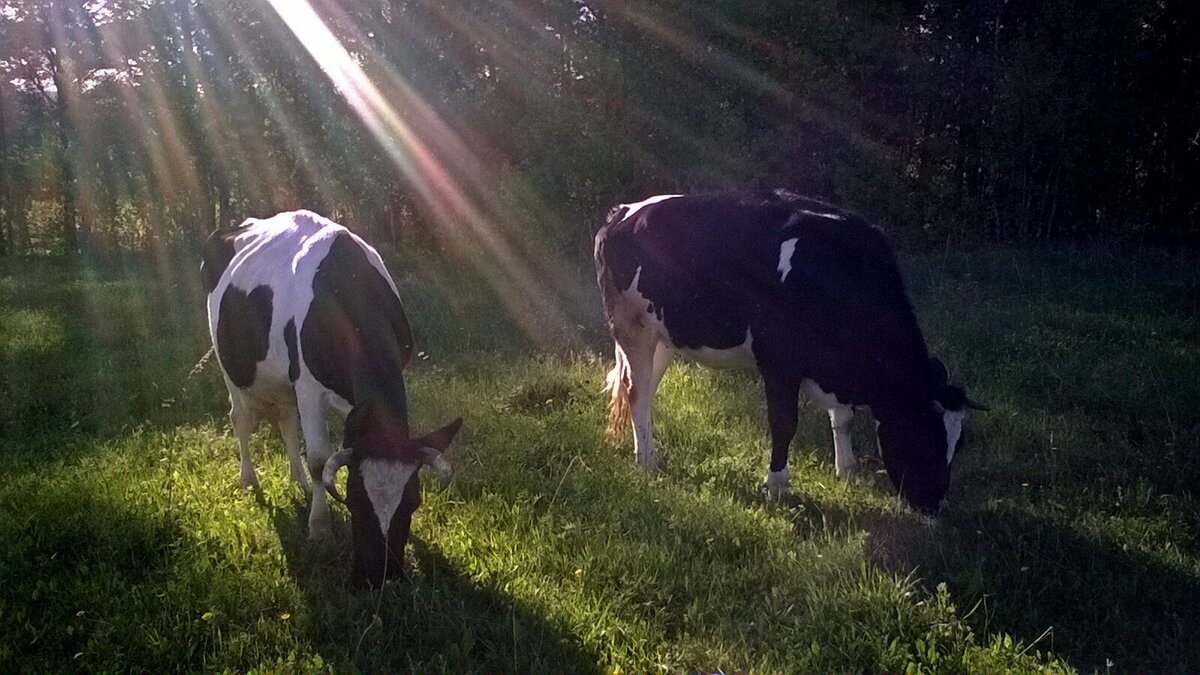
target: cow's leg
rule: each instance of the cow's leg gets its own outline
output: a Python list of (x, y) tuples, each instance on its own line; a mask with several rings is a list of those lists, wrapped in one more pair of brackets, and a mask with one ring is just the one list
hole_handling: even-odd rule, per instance
[(780, 497), (786, 490), (789, 478), (787, 463), (790, 444), (798, 426), (799, 417), (798, 402), (800, 381), (791, 377), (777, 375), (769, 376), (763, 373), (768, 411), (768, 421), (771, 433), (772, 449), (769, 471), (764, 487), (770, 497)]
[(653, 358), (653, 384), (655, 393), (666, 371), (672, 362), (674, 354), (674, 350), (669, 343), (664, 340), (660, 340), (656, 346)]
[(298, 408), (290, 405), (287, 410), (282, 412), (279, 422), (279, 428), (288, 452), (291, 479), (307, 492), (312, 490), (301, 452), (301, 426)]
[(326, 405), (320, 391), (303, 391), (297, 386), (297, 402), (301, 427), (307, 451), (307, 462), (313, 488), (311, 492), (312, 503), (309, 518), (309, 540), (318, 540), (328, 538), (331, 533), (329, 509), (326, 491), (323, 487), (323, 473), (325, 462), (333, 453), (332, 445), (329, 440), (326, 419)]
[(253, 464), (250, 457), (249, 442), (250, 437), (258, 423), (258, 416), (249, 403), (236, 389), (230, 388), (230, 395), (231, 407), (230, 416), (231, 424), (239, 442), (240, 456), (240, 471), (241, 485), (243, 489), (257, 488), (259, 484)]
[(849, 426), (853, 418), (854, 412), (852, 407), (839, 405), (828, 410), (833, 434), (835, 457), (835, 471), (838, 476), (845, 477), (852, 473), (856, 467), (856, 459), (854, 455), (851, 440)]
[[(651, 331), (642, 331), (621, 341), (621, 346), (629, 363), (630, 373), (630, 381), (629, 398), (634, 436), (635, 460), (647, 471), (657, 471), (657, 455), (653, 444), (651, 415), (653, 401), (658, 382), (655, 373), (655, 355), (659, 337)], [(663, 358), (669, 365), (669, 358)]]

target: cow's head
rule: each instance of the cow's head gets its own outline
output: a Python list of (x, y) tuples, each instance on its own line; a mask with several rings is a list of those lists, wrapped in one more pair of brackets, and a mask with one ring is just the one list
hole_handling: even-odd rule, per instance
[(930, 371), (933, 382), (933, 399), (928, 404), (918, 401), (915, 405), (886, 408), (876, 413), (879, 424), (877, 430), (881, 453), (890, 478), (904, 499), (917, 509), (929, 513), (939, 510), (948, 488), (950, 468), (954, 455), (961, 446), (963, 422), (969, 409), (985, 411), (989, 409), (967, 398), (964, 388), (948, 384), (948, 372), (940, 359), (930, 358)]
[[(413, 439), (403, 432), (399, 421), (375, 405), (356, 405), (346, 420), (344, 447), (327, 461), (323, 473), (324, 487), (333, 497), (347, 505), (351, 515), (353, 575), (358, 581), (377, 586), (388, 580), (402, 577), (404, 554), (413, 514), (421, 504), (419, 468), (428, 463), (436, 472), (444, 488), (451, 478), (451, 467), (444, 453), (461, 426), (461, 418), (425, 436)], [(347, 494), (344, 500), (336, 489), (336, 475), (342, 466), (348, 467)]]
[(963, 443), (962, 430), (968, 410), (987, 411), (991, 409), (970, 399), (962, 386), (949, 385), (947, 369), (940, 359), (930, 358), (930, 365), (935, 384), (935, 393), (931, 408), (942, 415), (946, 436), (946, 462), (948, 466)]
[(938, 511), (949, 487), (950, 466), (946, 461), (947, 439), (943, 415), (928, 407), (904, 406), (872, 408), (878, 422), (877, 433), (881, 454), (889, 476), (903, 499), (921, 512), (932, 513)]

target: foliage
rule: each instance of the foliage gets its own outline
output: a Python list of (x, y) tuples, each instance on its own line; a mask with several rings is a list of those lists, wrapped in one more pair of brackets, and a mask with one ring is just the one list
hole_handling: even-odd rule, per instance
[(304, 205), (333, 216), (379, 240), (429, 248), (436, 242), (468, 249), (484, 245), (480, 231), (511, 240), (535, 239), (568, 258), (585, 253), (588, 234), (611, 204), (671, 190), (780, 185), (825, 196), (891, 225), (911, 243), (1064, 237), (1195, 236), (1200, 212), (1194, 187), (1200, 180), (1197, 10), (1188, 3), (1151, 0), (1033, 4), (806, 0), (788, 4), (717, 0), (701, 3), (519, 0), (515, 2), (420, 0), (278, 3), (294, 12), (311, 5), (346, 51), (362, 81), (348, 81), (331, 47), (311, 51), (269, 3), (258, 0), (107, 0), (2, 0), (0, 9), (0, 252), (35, 252), (46, 247), (103, 255), (192, 245), (215, 225)]

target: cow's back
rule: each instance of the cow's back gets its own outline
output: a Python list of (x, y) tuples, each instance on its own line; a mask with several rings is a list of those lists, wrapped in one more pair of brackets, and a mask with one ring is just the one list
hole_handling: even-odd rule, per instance
[[(309, 211), (295, 211), (260, 220), (250, 219), (238, 227), (214, 233), (205, 245), (203, 266), (206, 285), (211, 283), (208, 305), (210, 331), (220, 362), (230, 380), (238, 387), (272, 397), (279, 389), (289, 389), (317, 359), (324, 363), (324, 386), (333, 390), (328, 373), (346, 360), (338, 345), (330, 342), (351, 333), (354, 321), (366, 323), (364, 307), (377, 306), (379, 316), (403, 316), (395, 286), (375, 251), (342, 226)], [(340, 326), (337, 331), (304, 329), (309, 316)], [(336, 304), (348, 305), (351, 297), (357, 310), (349, 314)], [(401, 342), (411, 342), (403, 319)], [(400, 326), (392, 319), (388, 322), (394, 337)], [(368, 279), (369, 292), (363, 292), (361, 279)], [(379, 343), (383, 330), (374, 330), (374, 340)], [(331, 300), (331, 285), (337, 287), (337, 297)], [(311, 344), (304, 344), (306, 334)]]

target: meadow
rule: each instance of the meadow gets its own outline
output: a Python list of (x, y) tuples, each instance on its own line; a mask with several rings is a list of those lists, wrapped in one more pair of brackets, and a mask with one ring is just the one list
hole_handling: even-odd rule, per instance
[(418, 274), (405, 260), (391, 259), (422, 354), (407, 372), (415, 428), (428, 429), (460, 414), (467, 421), (451, 455), (457, 475), (445, 492), (427, 485), (410, 544), (407, 582), (372, 591), (350, 585), (347, 512), (336, 508), (332, 543), (308, 543), (303, 495), (290, 481), (279, 436), (263, 427), (252, 442), (263, 493), (242, 492), (224, 388), (215, 364), (188, 376), (209, 343), (193, 266), (139, 265), (97, 271), (47, 260), (10, 260), (0, 271), (0, 670), (568, 671), (745, 670), (799, 671), (1200, 670), (1200, 330), (1200, 259), (1195, 252), (1082, 247), (1045, 250), (1010, 248), (902, 256), (911, 295), (932, 349), (991, 411), (970, 417), (965, 448), (955, 461), (950, 511), (935, 519), (920, 518), (898, 502), (874, 452), (873, 426), (864, 414), (855, 421), (859, 476), (837, 480), (825, 412), (806, 405), (793, 451), (791, 495), (776, 503), (759, 494), (768, 448), (762, 390), (753, 375), (677, 364), (666, 375), (655, 412), (664, 471), (649, 477), (633, 464), (630, 439), (605, 440), (602, 382), (612, 352), (583, 266), (573, 333), (554, 344), (537, 343), (480, 282), (451, 272)]

